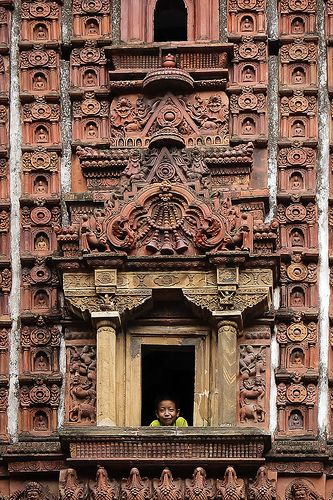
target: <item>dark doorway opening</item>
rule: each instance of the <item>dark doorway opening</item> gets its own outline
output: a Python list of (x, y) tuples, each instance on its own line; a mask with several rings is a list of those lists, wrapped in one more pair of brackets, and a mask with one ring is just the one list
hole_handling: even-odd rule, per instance
[(156, 6), (154, 14), (154, 41), (158, 42), (173, 41), (187, 41), (187, 11), (185, 6), (183, 0), (158, 0)]
[(142, 346), (142, 402), (141, 421), (142, 425), (149, 425), (155, 418), (155, 400), (159, 395), (166, 394), (171, 394), (177, 397), (180, 403), (181, 415), (187, 420), (189, 425), (193, 425), (194, 380), (195, 368), (195, 353), (194, 346), (147, 346)]

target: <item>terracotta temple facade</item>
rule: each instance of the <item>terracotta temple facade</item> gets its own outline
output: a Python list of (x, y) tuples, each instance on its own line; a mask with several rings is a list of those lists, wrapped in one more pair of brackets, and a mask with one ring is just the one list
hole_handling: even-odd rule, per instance
[[(333, 500), (333, 1), (319, 0), (0, 0), (0, 499), (9, 500)], [(154, 400), (161, 390), (176, 393), (190, 427), (148, 427), (154, 416)]]

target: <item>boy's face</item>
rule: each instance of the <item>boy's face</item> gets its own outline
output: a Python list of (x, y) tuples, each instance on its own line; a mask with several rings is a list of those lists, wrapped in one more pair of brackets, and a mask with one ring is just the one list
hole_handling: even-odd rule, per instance
[(173, 425), (176, 420), (179, 416), (180, 410), (176, 408), (175, 402), (170, 400), (163, 400), (159, 402), (158, 407), (156, 411), (156, 415), (159, 421), (165, 426), (169, 426)]

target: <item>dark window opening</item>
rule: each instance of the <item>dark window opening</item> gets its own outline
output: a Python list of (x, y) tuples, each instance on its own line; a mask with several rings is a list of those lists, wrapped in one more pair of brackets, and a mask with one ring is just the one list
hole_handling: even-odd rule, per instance
[(189, 425), (193, 425), (194, 380), (195, 366), (195, 353), (194, 346), (184, 346), (180, 347), (172, 346), (142, 346), (142, 400), (141, 425), (148, 425), (156, 418), (155, 413), (155, 399), (160, 395), (170, 393), (178, 398), (180, 405), (180, 416), (182, 416), (187, 420)]
[(187, 41), (187, 11), (185, 6), (183, 0), (158, 0), (156, 6), (154, 14), (154, 41), (158, 42), (173, 41)]

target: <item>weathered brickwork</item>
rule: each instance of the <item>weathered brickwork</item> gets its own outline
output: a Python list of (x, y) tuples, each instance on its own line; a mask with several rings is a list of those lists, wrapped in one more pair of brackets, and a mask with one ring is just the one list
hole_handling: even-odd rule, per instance
[[(0, 0), (0, 452), (0, 497), (9, 500), (64, 499), (185, 500), (205, 499), (266, 500), (332, 499), (333, 367), (333, 266), (333, 124), (333, 3), (310, 0), (179, 0), (21, 0)], [(146, 428), (157, 390), (166, 380), (184, 403), (184, 416), (190, 421), (190, 428)], [(16, 172), (13, 147), (20, 136), (20, 194), (10, 189)], [(15, 347), (14, 306), (19, 305), (19, 346)], [(13, 251), (17, 234), (13, 224), (19, 222), (18, 254)], [(19, 110), (20, 120), (11, 120), (14, 108)], [(19, 214), (15, 215), (15, 197), (19, 197)], [(12, 269), (19, 270), (19, 280), (12, 278)]]

